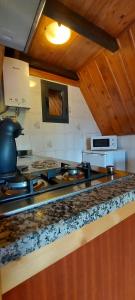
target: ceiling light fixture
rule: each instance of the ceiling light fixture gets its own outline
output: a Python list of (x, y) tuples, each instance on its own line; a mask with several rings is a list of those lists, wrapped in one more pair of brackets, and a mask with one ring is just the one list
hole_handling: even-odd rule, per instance
[(47, 26), (45, 31), (45, 35), (48, 41), (54, 44), (62, 44), (66, 43), (69, 39), (71, 35), (71, 30), (63, 25), (56, 23), (58, 22), (54, 22), (52, 23)]

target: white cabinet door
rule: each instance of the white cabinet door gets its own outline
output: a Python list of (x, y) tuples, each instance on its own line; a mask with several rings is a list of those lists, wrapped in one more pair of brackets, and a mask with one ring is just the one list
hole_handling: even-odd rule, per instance
[(92, 165), (103, 167), (106, 167), (107, 159), (107, 155), (105, 154), (92, 152), (88, 153), (84, 152), (83, 155), (83, 161), (91, 162), (89, 163)]
[(86, 151), (82, 152), (82, 161), (86, 161), (91, 163), (91, 165), (93, 165), (101, 167), (105, 167), (108, 165), (114, 165), (116, 169), (121, 170), (125, 170), (125, 151), (123, 150), (115, 150), (113, 151)]

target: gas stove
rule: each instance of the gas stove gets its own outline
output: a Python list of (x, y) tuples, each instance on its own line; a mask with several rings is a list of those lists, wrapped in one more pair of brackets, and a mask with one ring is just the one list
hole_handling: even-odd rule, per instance
[(91, 169), (90, 163), (82, 163), (79, 165), (70, 165), (65, 163), (61, 163), (54, 161), (40, 161), (42, 160), (33, 162), (30, 166), (22, 165), (20, 166), (15, 173), (9, 174), (4, 174), (0, 176), (0, 217), (8, 216), (21, 211), (36, 207), (57, 199), (63, 197), (68, 194), (69, 196), (72, 192), (81, 190), (81, 185), (86, 186), (84, 187), (90, 186), (92, 180), (95, 180), (108, 175), (107, 173), (101, 173), (97, 171)]

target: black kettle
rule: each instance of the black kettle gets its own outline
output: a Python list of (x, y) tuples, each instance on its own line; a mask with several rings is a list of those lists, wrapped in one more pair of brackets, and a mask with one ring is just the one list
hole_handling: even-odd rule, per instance
[(5, 120), (0, 121), (0, 174), (11, 173), (16, 172), (17, 168), (17, 152), (15, 138), (22, 134), (22, 130), (23, 130), (19, 122), (15, 122), (11, 120), (13, 119), (7, 118), (3, 119)]

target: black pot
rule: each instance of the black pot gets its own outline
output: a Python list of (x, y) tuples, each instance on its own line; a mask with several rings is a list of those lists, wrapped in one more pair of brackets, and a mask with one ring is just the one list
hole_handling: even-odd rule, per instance
[(79, 174), (80, 172), (81, 171), (77, 168), (68, 168), (68, 174), (73, 176)]
[(79, 174), (80, 173), (80, 169), (76, 167), (71, 167), (69, 164), (61, 163), (61, 168), (63, 173), (68, 172), (68, 174), (73, 176)]

